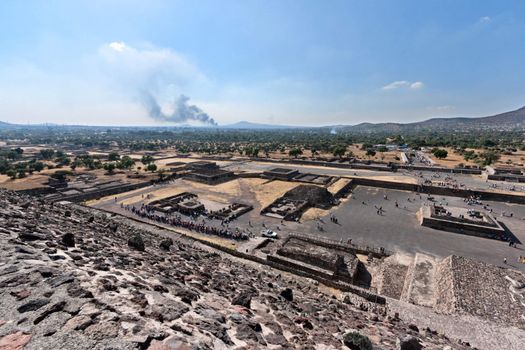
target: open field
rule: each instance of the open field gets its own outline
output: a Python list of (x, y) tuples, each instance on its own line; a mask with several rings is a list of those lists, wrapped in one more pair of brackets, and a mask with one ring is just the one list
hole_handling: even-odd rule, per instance
[(525, 151), (523, 151), (517, 150), (519, 151), (513, 153), (509, 155), (502, 154), (501, 157), (497, 163), (497, 165), (504, 166), (511, 166), (509, 165), (523, 167), (525, 163)]
[(445, 167), (454, 168), (460, 164), (472, 166), (476, 166), (476, 163), (471, 161), (472, 160), (466, 161), (463, 156), (455, 152), (453, 148), (447, 147), (442, 149), (447, 150), (448, 154), (445, 159), (440, 159), (436, 158), (433, 154), (429, 152), (425, 153), (426, 155), (436, 163), (436, 165)]

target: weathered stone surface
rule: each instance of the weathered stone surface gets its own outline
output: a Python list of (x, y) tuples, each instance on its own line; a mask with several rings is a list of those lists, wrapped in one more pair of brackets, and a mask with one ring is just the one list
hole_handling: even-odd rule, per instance
[(25, 231), (27, 232), (23, 232), (19, 233), (18, 237), (23, 241), (28, 241), (45, 240), (46, 238), (46, 236), (42, 234), (35, 232), (31, 232)]
[(0, 350), (22, 350), (25, 346), (31, 339), (31, 334), (26, 334), (22, 332), (15, 332), (17, 333), (10, 334), (5, 336), (0, 339)]
[(48, 279), (47, 282), (51, 287), (55, 288), (60, 286), (64, 284), (70, 283), (74, 281), (74, 277), (69, 275), (62, 275), (64, 276), (59, 276)]
[(31, 291), (27, 289), (23, 289), (23, 290), (12, 291), (10, 294), (16, 298), (18, 300), (22, 300), (30, 296), (31, 295)]
[(83, 330), (85, 329), (93, 323), (93, 321), (90, 317), (81, 315), (72, 318), (65, 324), (65, 328), (67, 329), (74, 330)]
[(175, 292), (176, 296), (180, 297), (182, 301), (186, 303), (191, 305), (192, 301), (197, 301), (199, 297), (199, 295), (195, 292), (185, 288), (182, 288)]
[(243, 306), (249, 309), (251, 306), (252, 295), (250, 292), (244, 291), (236, 295), (232, 300), (232, 305), (238, 305)]
[(147, 350), (190, 350), (192, 349), (191, 345), (184, 341), (175, 337), (170, 337), (162, 341), (158, 341), (154, 340), (148, 348)]
[(34, 299), (25, 303), (17, 308), (18, 313), (23, 313), (37, 310), (46, 305), (50, 302), (49, 299), (45, 298), (37, 298), (39, 299)]
[(287, 339), (281, 334), (278, 334), (272, 333), (268, 335), (265, 338), (268, 343), (273, 345), (286, 346), (288, 343)]
[(84, 288), (77, 282), (72, 282), (74, 283), (69, 284), (67, 288), (67, 292), (70, 297), (83, 298), (92, 298), (94, 297), (92, 293)]
[(57, 303), (52, 305), (38, 316), (34, 319), (33, 323), (36, 324), (40, 323), (43, 320), (48, 316), (53, 313), (63, 310), (66, 305), (66, 301), (61, 301)]
[(101, 340), (109, 338), (113, 338), (118, 336), (119, 328), (116, 322), (111, 321), (109, 322), (103, 322), (88, 326), (85, 330), (84, 333), (90, 337), (95, 340)]

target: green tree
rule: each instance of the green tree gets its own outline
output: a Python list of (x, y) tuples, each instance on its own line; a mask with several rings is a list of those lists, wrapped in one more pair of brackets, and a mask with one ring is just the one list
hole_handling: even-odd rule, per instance
[(494, 151), (488, 151), (481, 153), (480, 156), (483, 160), (483, 165), (485, 165), (485, 166), (493, 164), (495, 162), (500, 159), (500, 154)]
[(41, 162), (35, 162), (33, 165), (34, 172), (35, 171), (39, 172), (42, 171), (44, 168), (44, 164)]
[(48, 160), (52, 159), (55, 153), (56, 152), (52, 149), (42, 149), (44, 150), (40, 150), (40, 155), (42, 159)]
[(17, 175), (16, 171), (14, 169), (10, 169), (6, 171), (6, 175), (10, 177), (10, 178), (14, 180), (15, 178), (16, 180), (16, 175)]
[(483, 144), (484, 147), (492, 147), (496, 146), (496, 142), (493, 141), (489, 139), (488, 139), (484, 141)]
[(141, 158), (141, 162), (145, 165), (147, 166), (148, 165), (154, 161), (154, 158), (150, 155), (145, 155)]
[(120, 156), (118, 152), (111, 152), (110, 154), (109, 152), (108, 159), (110, 161), (116, 161), (120, 159)]
[(157, 168), (156, 164), (152, 163), (150, 163), (146, 168), (147, 171), (154, 172), (158, 169)]
[(1, 174), (5, 174), (8, 169), (9, 171), (10, 166), (9, 162), (4, 158), (0, 158), (0, 172)]
[(118, 167), (122, 169), (131, 169), (135, 164), (135, 162), (131, 157), (127, 156), (123, 156), (118, 163)]
[(301, 149), (299, 148), (293, 148), (289, 150), (289, 156), (296, 158), (300, 155), (304, 154), (303, 153)]
[(109, 174), (113, 174), (116, 167), (115, 163), (113, 162), (108, 162), (103, 165), (103, 167)]
[(477, 158), (477, 154), (472, 150), (468, 150), (463, 153), (463, 157), (465, 161), (469, 161), (469, 160)]
[(335, 157), (337, 157), (341, 158), (345, 155), (346, 151), (346, 146), (344, 145), (337, 145), (333, 148), (332, 152)]
[(444, 149), (436, 149), (433, 153), (435, 157), (439, 159), (443, 159), (447, 157), (448, 155), (448, 151)]
[(370, 159), (370, 157), (374, 157), (376, 155), (376, 151), (370, 148), (366, 150), (366, 154)]

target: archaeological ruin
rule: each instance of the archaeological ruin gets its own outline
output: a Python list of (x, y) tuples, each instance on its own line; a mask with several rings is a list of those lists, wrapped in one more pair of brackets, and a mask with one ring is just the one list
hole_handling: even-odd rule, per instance
[(421, 225), (440, 230), (495, 239), (501, 240), (506, 238), (505, 230), (497, 220), (493, 216), (488, 213), (482, 212), (472, 209), (466, 209), (454, 207), (444, 207), (435, 205), (421, 207), (418, 215)]

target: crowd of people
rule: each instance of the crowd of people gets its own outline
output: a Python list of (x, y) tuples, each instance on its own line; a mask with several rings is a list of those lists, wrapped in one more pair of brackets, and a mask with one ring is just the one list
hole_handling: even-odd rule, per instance
[(180, 227), (205, 234), (218, 236), (236, 240), (246, 240), (249, 238), (249, 234), (238, 229), (231, 230), (226, 223), (222, 222), (219, 228), (218, 227), (207, 225), (205, 219), (200, 223), (196, 222), (200, 214), (196, 213), (188, 219), (183, 218), (181, 215), (164, 214), (162, 215), (152, 208), (146, 205), (142, 204), (140, 208), (128, 205), (122, 206), (122, 208), (142, 218), (146, 218), (157, 222), (177, 227)]

